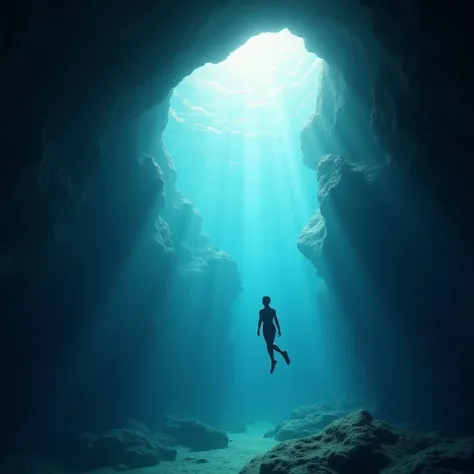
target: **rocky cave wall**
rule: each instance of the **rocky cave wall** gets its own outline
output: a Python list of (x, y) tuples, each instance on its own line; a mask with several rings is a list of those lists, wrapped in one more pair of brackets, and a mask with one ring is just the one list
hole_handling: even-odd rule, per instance
[[(15, 442), (38, 447), (38, 435), (56, 440), (84, 429), (99, 430), (122, 423), (128, 416), (137, 416), (152, 423), (167, 411), (184, 412), (203, 417), (219, 416), (225, 406), (226, 390), (214, 393), (216, 377), (226, 387), (232, 388), (233, 346), (228, 336), (231, 322), (231, 306), (241, 289), (237, 266), (230, 256), (216, 248), (202, 231), (202, 218), (192, 204), (176, 187), (177, 176), (171, 159), (162, 145), (161, 135), (167, 123), (169, 100), (141, 115), (124, 118), (116, 122), (100, 138), (77, 129), (46, 149), (35, 178), (40, 189), (51, 193), (51, 182), (57, 179), (63, 187), (58, 194), (68, 195), (68, 203), (49, 201), (56, 215), (49, 240), (32, 249), (25, 247), (2, 288), (3, 330), (8, 339), (3, 342), (2, 370), (4, 378), (1, 403), (12, 408), (5, 419), (7, 426), (14, 426), (20, 417), (24, 420), (18, 439), (4, 439), (3, 450)], [(82, 174), (81, 163), (94, 153), (97, 167)], [(16, 208), (20, 222), (27, 217)], [(76, 186), (72, 187), (69, 173), (74, 175)]]
[[(329, 63), (324, 104), (302, 136), (305, 162), (316, 169), (321, 154), (343, 155), (341, 159), (328, 158), (331, 185), (320, 197), (325, 233), (320, 247), (312, 247), (335, 303), (344, 303), (341, 313), (357, 328), (367, 373), (374, 379), (374, 392), (387, 411), (404, 412), (404, 418), (436, 419), (441, 426), (458, 428), (473, 416), (464, 382), (472, 352), (462, 337), (472, 329), (469, 292), (472, 277), (471, 228), (469, 221), (473, 208), (469, 163), (472, 123), (471, 62), (472, 36), (464, 13), (426, 2), (310, 1), (212, 1), (202, 2), (103, 2), (92, 5), (82, 2), (25, 4), (23, 10), (7, 4), (2, 20), (2, 104), (1, 113), (2, 171), (0, 178), (2, 232), (1, 237), (2, 386), (2, 405), (10, 408), (2, 430), (11, 439), (30, 428), (18, 425), (19, 413), (28, 420), (38, 413), (58, 413), (57, 404), (49, 396), (50, 412), (37, 404), (65, 373), (73, 374), (69, 391), (82, 401), (86, 420), (108, 405), (119, 393), (117, 414), (132, 382), (121, 378), (121, 368), (132, 374), (152, 344), (166, 350), (166, 345), (150, 339), (150, 327), (172, 327), (165, 289), (173, 285), (169, 270), (193, 294), (193, 279), (203, 266), (210, 272), (227, 272), (234, 283), (236, 274), (229, 259), (201, 242), (176, 242), (169, 235), (180, 230), (180, 221), (186, 213), (199, 229), (199, 220), (190, 205), (175, 194), (177, 205), (165, 208), (160, 192), (172, 175), (159, 144), (136, 144), (143, 127), (142, 113), (165, 101), (171, 87), (206, 61), (218, 61), (253, 34), (287, 28), (305, 38), (307, 48)], [(126, 358), (113, 358), (113, 382), (85, 395), (76, 386), (97, 386), (95, 377), (75, 375), (70, 362), (91, 328), (108, 322), (114, 329), (121, 320), (119, 335), (113, 341), (119, 348), (133, 328), (133, 347), (145, 348)], [(375, 285), (370, 294), (377, 294), (384, 304), (364, 304), (348, 262), (341, 259), (339, 236), (344, 234)], [(111, 280), (125, 260), (141, 261), (154, 255), (158, 264), (145, 275), (138, 262), (118, 283)], [(125, 289), (138, 282), (120, 306), (98, 307), (114, 284)], [(366, 319), (368, 311), (392, 322), (399, 340), (390, 345), (380, 323), (373, 327)], [(376, 174), (349, 166), (353, 163), (389, 164)], [(410, 358), (401, 354), (404, 346), (423, 356), (407, 375)], [(380, 350), (388, 363), (385, 371), (380, 371)], [(111, 147), (109, 161), (104, 156), (107, 136)], [(328, 180), (328, 171), (320, 168), (320, 180)], [(160, 207), (164, 217), (157, 221), (153, 216)], [(396, 204), (379, 199), (385, 192)], [(402, 357), (409, 359), (399, 367), (393, 363)], [(164, 119), (167, 107), (154, 111)], [(140, 159), (143, 149), (153, 158)], [(134, 313), (133, 326), (125, 314)], [(193, 368), (183, 368), (185, 378)]]
[[(470, 141), (466, 132), (471, 120), (469, 102), (461, 106), (467, 86), (463, 81), (461, 69), (469, 67), (465, 50), (446, 50), (447, 44), (454, 45), (466, 32), (448, 30), (452, 17), (448, 14), (445, 24), (439, 25), (431, 12), (416, 9), (421, 25), (413, 15), (404, 21), (404, 25), (414, 22), (405, 39), (412, 49), (399, 56), (400, 61), (380, 61), (374, 81), (369, 82), (372, 96), (370, 102), (352, 87), (357, 71), (349, 70), (342, 76), (328, 67), (323, 80), (323, 93), (315, 115), (301, 135), (305, 165), (317, 171), (319, 186), (318, 199), (321, 206), (300, 234), (298, 246), (324, 279), (331, 303), (329, 313), (351, 328), (362, 378), (368, 376), (366, 391), (374, 396), (384, 416), (394, 419), (410, 419), (413, 424), (423, 428), (441, 428), (459, 433), (470, 433), (474, 413), (471, 404), (473, 394), (465, 385), (465, 375), (474, 369), (469, 333), (472, 329), (473, 302), (470, 293), (473, 265), (472, 228), (467, 217), (473, 212), (469, 165), (459, 153), (469, 153)], [(387, 47), (390, 30), (380, 31), (380, 24), (374, 24), (378, 39)], [(435, 25), (449, 34), (444, 45), (432, 29)], [(440, 64), (447, 53), (451, 56), (441, 69)], [(369, 122), (369, 129), (359, 126)]]

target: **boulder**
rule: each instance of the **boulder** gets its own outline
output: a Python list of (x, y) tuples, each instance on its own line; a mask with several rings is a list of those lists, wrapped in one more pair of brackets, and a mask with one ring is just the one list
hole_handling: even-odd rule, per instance
[(279, 424), (276, 428), (265, 433), (264, 437), (273, 437), (278, 441), (283, 441), (301, 438), (316, 434), (330, 423), (342, 417), (347, 413), (339, 410), (335, 410), (330, 407), (318, 404), (300, 406), (296, 408), (291, 412), (290, 419), (286, 420)]
[(196, 420), (169, 416), (166, 421), (164, 429), (165, 433), (174, 438), (178, 444), (185, 446), (197, 451), (220, 449), (228, 447), (229, 439), (225, 432), (214, 428)]
[(133, 418), (132, 418), (130, 419), (129, 419), (125, 422), (124, 427), (125, 428), (138, 431), (146, 435), (151, 438), (153, 435), (152, 431), (144, 423), (137, 419)]
[(339, 417), (347, 414), (338, 410), (334, 410), (332, 407), (320, 404), (311, 404), (309, 405), (302, 405), (297, 407), (291, 411), (290, 415), (290, 419), (303, 419), (309, 415), (320, 415), (332, 413), (340, 415)]
[(319, 207), (302, 230), (297, 241), (297, 246), (299, 250), (306, 258), (312, 262), (319, 276), (323, 276), (323, 266), (324, 264), (322, 256), (322, 251), (326, 233), (325, 221)]
[(81, 470), (89, 470), (107, 467), (127, 466), (128, 469), (132, 469), (157, 465), (162, 460), (176, 460), (177, 453), (175, 449), (160, 444), (150, 435), (137, 429), (124, 428), (110, 430), (100, 435), (86, 433), (69, 443), (64, 453), (63, 461), (70, 468)]
[(392, 474), (401, 473), (440, 474), (465, 474), (474, 472), (474, 438), (447, 438), (433, 434), (416, 434), (399, 430), (380, 420), (375, 420), (366, 410), (359, 410), (330, 423), (320, 434), (279, 444), (267, 453), (252, 460), (241, 470), (239, 474), (270, 474), (331, 473), (335, 474), (376, 473)]
[(317, 414), (310, 414), (300, 419), (292, 419), (286, 420), (277, 426), (274, 437), (277, 441), (283, 441), (301, 438), (316, 434), (330, 423), (340, 418), (341, 414), (334, 412), (335, 413), (327, 412), (329, 413)]

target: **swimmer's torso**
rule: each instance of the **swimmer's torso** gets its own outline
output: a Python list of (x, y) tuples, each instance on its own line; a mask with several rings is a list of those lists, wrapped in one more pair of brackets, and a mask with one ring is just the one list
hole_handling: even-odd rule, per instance
[(273, 325), (273, 319), (276, 313), (275, 309), (268, 307), (261, 309), (259, 313), (264, 326), (268, 326)]

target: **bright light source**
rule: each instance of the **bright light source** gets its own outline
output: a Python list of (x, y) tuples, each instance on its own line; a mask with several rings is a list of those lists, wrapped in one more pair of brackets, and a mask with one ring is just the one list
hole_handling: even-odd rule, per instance
[(277, 33), (263, 33), (257, 36), (250, 38), (246, 43), (230, 54), (226, 61), (222, 63), (233, 70), (233, 72), (246, 79), (258, 82), (265, 81), (274, 78), (275, 74), (288, 59), (288, 54), (293, 60), (298, 59), (293, 55), (302, 56), (306, 53), (303, 39), (293, 36), (287, 28)]
[(315, 109), (322, 68), (322, 61), (314, 55), (306, 51), (303, 39), (292, 35), (287, 28), (277, 33), (263, 33), (250, 39), (229, 55), (227, 59), (217, 64), (209, 63), (196, 70), (182, 81), (174, 91), (171, 101), (170, 116), (176, 121), (203, 131), (224, 136), (241, 135), (248, 139), (266, 136), (282, 140), (288, 133), (297, 136)]

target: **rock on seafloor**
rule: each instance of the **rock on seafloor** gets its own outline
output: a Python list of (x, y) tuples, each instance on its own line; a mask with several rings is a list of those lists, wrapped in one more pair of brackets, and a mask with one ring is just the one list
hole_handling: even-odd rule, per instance
[(164, 429), (164, 432), (175, 439), (178, 444), (185, 446), (197, 451), (201, 451), (228, 448), (229, 439), (225, 432), (212, 427), (193, 419), (182, 418), (174, 416), (168, 416)]
[(264, 434), (264, 437), (272, 437), (279, 441), (285, 441), (293, 439), (298, 439), (316, 434), (330, 423), (346, 415), (347, 411), (337, 410), (327, 406), (318, 404), (300, 406), (294, 409), (291, 413), (289, 419), (285, 420), (276, 426), (274, 430), (270, 430)]
[(176, 449), (166, 445), (147, 428), (143, 425), (143, 429), (138, 429), (140, 425), (134, 424), (135, 428), (130, 427), (118, 429), (112, 429), (100, 435), (87, 433), (67, 443), (62, 454), (62, 461), (65, 466), (77, 470), (89, 470), (107, 467), (117, 468), (122, 465), (130, 469), (152, 466), (156, 465), (161, 461), (172, 461), (176, 459), (177, 453)]
[(239, 474), (301, 474), (306, 473), (321, 474), (474, 474), (474, 438), (449, 438), (431, 434), (417, 434), (396, 429), (383, 421), (375, 419), (365, 410), (359, 410), (334, 421), (318, 434), (297, 440), (283, 442), (264, 455), (254, 458), (241, 470)]

